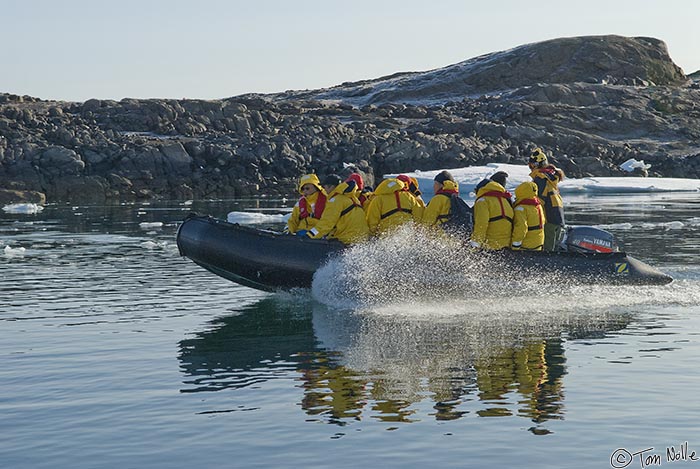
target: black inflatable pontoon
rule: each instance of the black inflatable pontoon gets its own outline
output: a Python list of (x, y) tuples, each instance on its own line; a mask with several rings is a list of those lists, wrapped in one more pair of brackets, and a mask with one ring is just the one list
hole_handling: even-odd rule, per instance
[(331, 256), (344, 250), (344, 246), (340, 241), (322, 239), (318, 240), (309, 239), (232, 224), (212, 217), (191, 215), (184, 220), (177, 233), (177, 244), (181, 255), (187, 257), (199, 265), (219, 276), (249, 287), (266, 291), (285, 290), (296, 288), (310, 288), (315, 271)]
[[(177, 245), (181, 255), (187, 257), (202, 267), (224, 278), (249, 287), (266, 291), (287, 290), (295, 288), (311, 288), (314, 273), (332, 256), (344, 251), (344, 244), (333, 240), (314, 240), (233, 224), (207, 216), (190, 215), (182, 223), (177, 232)], [(523, 266), (544, 272), (560, 272), (582, 283), (599, 283), (659, 285), (671, 282), (672, 278), (652, 267), (622, 252), (550, 252), (504, 251), (480, 253), (485, 256), (498, 256), (505, 268)]]

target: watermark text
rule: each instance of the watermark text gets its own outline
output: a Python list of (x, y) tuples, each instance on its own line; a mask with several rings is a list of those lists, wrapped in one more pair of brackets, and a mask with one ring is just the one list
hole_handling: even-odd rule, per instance
[(619, 448), (614, 451), (610, 458), (610, 464), (613, 469), (621, 469), (629, 467), (639, 467), (643, 469), (648, 467), (661, 466), (664, 464), (678, 462), (692, 462), (700, 460), (700, 455), (690, 447), (687, 441), (677, 446), (667, 446), (664, 453), (655, 452), (653, 447), (643, 449), (632, 452), (625, 448)]

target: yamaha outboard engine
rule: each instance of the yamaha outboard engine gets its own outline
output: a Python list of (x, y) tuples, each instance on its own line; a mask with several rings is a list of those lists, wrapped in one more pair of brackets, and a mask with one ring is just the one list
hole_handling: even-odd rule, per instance
[(592, 253), (604, 253), (619, 252), (619, 247), (613, 235), (607, 231), (590, 226), (575, 226), (573, 227), (568, 227), (565, 240), (564, 242), (567, 250), (571, 252)]

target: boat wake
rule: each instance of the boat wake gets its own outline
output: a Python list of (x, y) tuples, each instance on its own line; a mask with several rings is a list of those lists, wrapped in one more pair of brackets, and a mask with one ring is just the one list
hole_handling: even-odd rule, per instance
[(316, 272), (312, 286), (312, 295), (318, 301), (334, 308), (386, 310), (401, 314), (421, 312), (432, 317), (436, 315), (498, 313), (580, 310), (584, 308), (604, 311), (619, 306), (627, 307), (635, 305), (700, 304), (698, 275), (663, 286), (608, 285), (599, 283), (585, 284), (565, 271), (546, 271), (526, 265), (503, 264), (501, 256), (469, 251), (459, 241), (445, 237), (437, 237), (410, 225), (405, 225), (388, 236), (355, 246), (332, 259)]

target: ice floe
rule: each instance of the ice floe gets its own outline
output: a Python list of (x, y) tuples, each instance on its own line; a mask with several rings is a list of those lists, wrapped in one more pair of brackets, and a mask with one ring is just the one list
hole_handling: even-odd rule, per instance
[(44, 207), (40, 205), (33, 203), (16, 203), (3, 206), (3, 211), (7, 213), (18, 214), (34, 214), (42, 211)]
[(26, 251), (26, 248), (22, 247), (18, 247), (14, 248), (8, 245), (4, 247), (3, 251), (5, 256), (8, 257), (23, 257)]
[[(639, 177), (588, 177), (576, 179), (565, 179), (559, 186), (561, 193), (588, 193), (611, 194), (672, 192), (700, 192), (700, 179)], [(460, 192), (465, 198), (483, 178), (487, 178), (499, 171), (505, 171), (508, 175), (507, 189), (512, 190), (521, 183), (530, 180), (530, 170), (527, 165), (517, 165), (497, 163), (491, 163), (484, 166), (475, 166), (462, 168), (448, 169), (460, 186)], [(442, 169), (435, 170), (406, 172), (408, 176), (414, 177), (418, 180), (422, 192), (427, 195), (432, 195), (433, 179)], [(398, 174), (387, 174), (386, 177), (394, 177)]]
[(246, 212), (234, 211), (227, 214), (227, 221), (230, 223), (236, 223), (244, 225), (274, 223), (285, 223), (291, 214), (273, 214), (254, 212)]
[(145, 230), (147, 229), (162, 228), (163, 224), (163, 222), (142, 222), (138, 224), (140, 228)]

